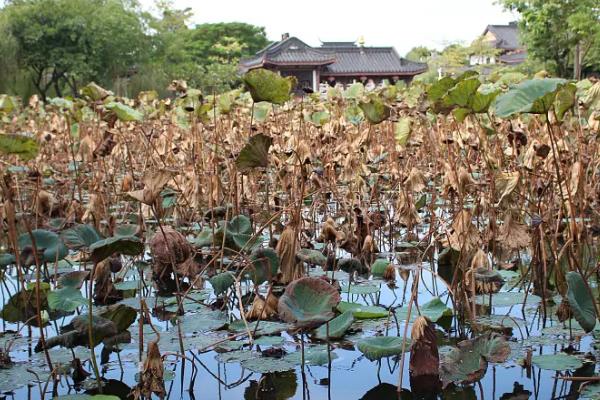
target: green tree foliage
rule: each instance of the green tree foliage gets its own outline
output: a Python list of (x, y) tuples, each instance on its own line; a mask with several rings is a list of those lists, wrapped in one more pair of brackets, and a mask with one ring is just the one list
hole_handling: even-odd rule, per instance
[(597, 0), (499, 0), (507, 9), (519, 12), (521, 16), (520, 25), (524, 42), (528, 49), (530, 55), (541, 60), (552, 60), (560, 77), (570, 77), (570, 71), (573, 70), (575, 78), (579, 78), (582, 68), (588, 61), (588, 57), (596, 55), (593, 51), (600, 40), (600, 6)]
[(406, 54), (405, 58), (411, 61), (420, 62), (427, 62), (427, 61), (431, 56), (433, 52), (433, 51), (424, 46), (416, 46), (418, 47), (414, 47)]
[(0, 7), (0, 75), (0, 92), (16, 94), (26, 97), (37, 92), (45, 98), (49, 96), (78, 95), (79, 86), (90, 81), (95, 81), (121, 95), (133, 97), (141, 90), (155, 90), (166, 96), (166, 88), (173, 79), (185, 79), (190, 86), (209, 92), (227, 90), (241, 83), (236, 69), (240, 58), (253, 54), (268, 44), (264, 28), (242, 23), (222, 23), (191, 26), (192, 9), (176, 9), (171, 0), (157, 0), (154, 13), (143, 11), (135, 0), (13, 0)]
[(124, 0), (23, 0), (12, 2), (2, 10), (6, 23), (6, 30), (16, 45), (16, 61), (19, 66), (29, 71), (33, 84), (44, 98), (51, 87), (59, 97), (63, 94), (63, 88), (68, 87), (75, 96), (80, 84), (93, 79), (104, 81), (112, 80), (127, 74), (134, 65), (141, 60), (146, 38), (144, 34), (142, 23), (135, 9), (135, 3)]

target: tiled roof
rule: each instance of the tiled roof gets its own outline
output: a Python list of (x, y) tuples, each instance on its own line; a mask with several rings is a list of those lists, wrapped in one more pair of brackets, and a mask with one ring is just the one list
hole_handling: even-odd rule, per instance
[(334, 62), (333, 54), (318, 49), (314, 49), (295, 37), (290, 37), (279, 42), (275, 42), (257, 53), (254, 57), (242, 60), (241, 63), (246, 69), (260, 67), (266, 64), (281, 65), (325, 65)]
[(518, 26), (514, 23), (507, 25), (488, 25), (484, 32), (484, 36), (487, 32), (491, 32), (497, 39), (494, 45), (497, 48), (509, 51), (519, 49), (523, 47), (520, 43)]
[(290, 37), (279, 42), (273, 43), (257, 53), (254, 57), (242, 60), (240, 67), (244, 70), (261, 67), (267, 65), (302, 65), (323, 66), (322, 75), (365, 75), (374, 74), (397, 75), (415, 75), (426, 71), (428, 65), (409, 61), (400, 57), (393, 47), (368, 47), (358, 46), (353, 42), (323, 42), (320, 48), (311, 47), (295, 37)]
[(504, 54), (499, 57), (499, 61), (502, 63), (507, 64), (519, 64), (525, 62), (527, 58), (527, 52), (525, 51), (517, 51), (519, 52), (514, 52), (506, 54)]
[(335, 62), (329, 65), (325, 68), (324, 75), (349, 74), (408, 74), (413, 75), (424, 72), (427, 68), (426, 64), (409, 61), (399, 56), (393, 47), (328, 47), (322, 46), (322, 48), (333, 52), (335, 56)]

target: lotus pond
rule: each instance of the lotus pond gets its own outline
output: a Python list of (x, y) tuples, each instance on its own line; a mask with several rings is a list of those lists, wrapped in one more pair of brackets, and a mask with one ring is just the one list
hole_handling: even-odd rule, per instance
[(20, 101), (0, 96), (0, 250), (1, 284), (0, 389), (4, 398), (121, 399), (571, 399), (600, 398), (598, 301), (599, 163), (600, 83), (511, 77), (492, 82), (470, 73), (429, 84), (395, 85), (369, 92), (359, 84), (323, 95), (292, 97), (293, 81), (260, 69), (244, 76), (245, 89), (208, 97), (180, 82), (173, 82), (173, 98), (161, 99), (147, 91), (134, 100), (119, 98), (93, 83), (83, 89), (80, 98)]

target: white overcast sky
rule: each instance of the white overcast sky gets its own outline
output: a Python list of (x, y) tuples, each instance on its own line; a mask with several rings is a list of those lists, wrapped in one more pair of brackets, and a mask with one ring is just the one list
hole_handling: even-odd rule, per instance
[[(193, 23), (233, 22), (238, 21), (265, 27), (269, 40), (279, 40), (282, 33), (287, 32), (313, 46), (319, 45), (321, 41), (352, 41), (363, 35), (366, 46), (393, 45), (402, 56), (413, 47), (418, 45), (439, 48), (453, 42), (469, 43), (479, 35), (488, 24), (504, 24), (516, 19), (515, 15), (504, 11), (494, 0), (300, 0), (293, 1), (254, 0), (174, 0), (174, 5), (178, 8), (192, 7), (194, 14)], [(142, 4), (149, 5), (152, 0), (142, 0)]]

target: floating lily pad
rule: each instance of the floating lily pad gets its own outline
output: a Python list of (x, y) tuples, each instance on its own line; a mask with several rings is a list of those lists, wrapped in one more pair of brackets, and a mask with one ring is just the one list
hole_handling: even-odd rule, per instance
[(352, 303), (346, 302), (341, 301), (338, 305), (338, 310), (343, 313), (347, 311), (352, 311), (354, 318), (358, 319), (362, 319), (383, 318), (389, 316), (389, 311), (382, 307), (376, 306), (369, 306), (356, 303)]
[(549, 370), (561, 371), (566, 370), (574, 370), (579, 368), (583, 365), (582, 361), (578, 358), (574, 356), (562, 353), (558, 353), (556, 354), (536, 355), (532, 357), (532, 363), (539, 368)]
[(242, 367), (254, 372), (264, 374), (266, 373), (281, 372), (292, 370), (296, 367), (294, 364), (284, 358), (262, 357), (253, 358), (241, 361), (240, 364)]
[[(321, 345), (315, 346), (305, 346), (304, 359), (306, 365), (315, 365), (320, 366), (328, 364), (330, 358), (332, 360), (337, 358), (337, 355), (333, 350), (328, 353), (327, 346)], [(301, 365), (302, 357), (301, 350), (296, 350), (298, 351), (285, 355), (287, 356), (282, 357), (287, 361), (295, 365)]]
[[(533, 294), (528, 294), (521, 292), (500, 292), (492, 295), (492, 305), (498, 307), (508, 307), (517, 305), (521, 305), (525, 303), (530, 304), (535, 304), (541, 302), (541, 297)], [(476, 298), (476, 303), (480, 305), (485, 305), (489, 304), (489, 295), (477, 295)]]
[(458, 343), (457, 346), (452, 348), (447, 352), (442, 353), (442, 357), (440, 367), (440, 376), (443, 382), (448, 383), (452, 382), (465, 384), (476, 382), (482, 378), (487, 370), (488, 362), (500, 363), (506, 361), (510, 355), (511, 350), (509, 345), (506, 341), (503, 336), (495, 333), (490, 333), (478, 337), (474, 339), (466, 340)]
[[(426, 303), (421, 305), (418, 310), (413, 305), (411, 312), (411, 321), (415, 320), (419, 314), (428, 318), (433, 322), (437, 322), (444, 317), (452, 317), (453, 313), (451, 309), (444, 304), (438, 297), (436, 297)], [(399, 320), (406, 320), (408, 316), (408, 307), (405, 306), (396, 310), (396, 314)]]
[(408, 352), (410, 344), (408, 340), (404, 342), (403, 338), (394, 336), (376, 336), (372, 337), (369, 337), (359, 340), (357, 344), (358, 349), (371, 361), (395, 355), (402, 354), (403, 342), (405, 351)]
[(341, 288), (342, 293), (347, 293), (361, 295), (366, 295), (378, 293), (382, 290), (378, 286), (372, 285), (363, 285), (355, 284), (353, 285), (346, 285)]

